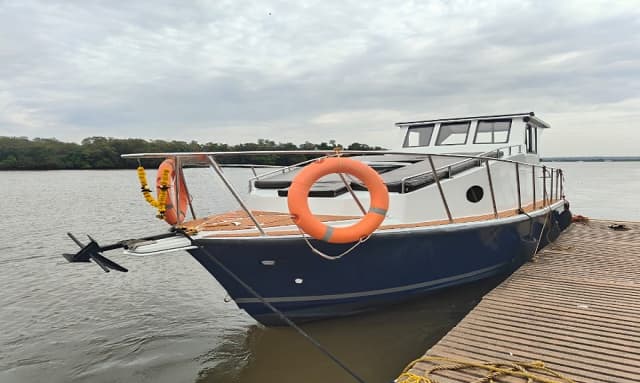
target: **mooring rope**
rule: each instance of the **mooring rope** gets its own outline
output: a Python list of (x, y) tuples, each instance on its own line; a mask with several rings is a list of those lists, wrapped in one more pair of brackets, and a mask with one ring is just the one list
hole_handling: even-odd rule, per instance
[(210, 252), (203, 246), (197, 244), (187, 233), (183, 234), (190, 240), (193, 245), (198, 247), (201, 250), (219, 267), (247, 291), (273, 312), (289, 326), (294, 329), (315, 347), (351, 376), (356, 381), (360, 383), (366, 383), (365, 380), (358, 375), (341, 361), (314, 338), (297, 325), (282, 312), (270, 303), (236, 274), (228, 268)]
[[(520, 362), (503, 361), (497, 362), (477, 362), (461, 359), (447, 357), (429, 356), (424, 356), (409, 363), (402, 373), (395, 381), (395, 383), (435, 383), (439, 382), (431, 375), (439, 371), (458, 371), (468, 369), (478, 369), (486, 371), (486, 376), (473, 381), (475, 383), (490, 383), (495, 382), (495, 378), (512, 377), (523, 379), (528, 383), (575, 383), (574, 380), (548, 368), (542, 361)], [(435, 365), (428, 368), (424, 373), (419, 375), (409, 371), (419, 362), (435, 363)], [(555, 378), (549, 378), (538, 373), (543, 372)]]
[(44, 258), (52, 258), (52, 256), (50, 255), (35, 255), (33, 256), (16, 258), (12, 258), (4, 259), (0, 260), (0, 264), (19, 262), (35, 259)]

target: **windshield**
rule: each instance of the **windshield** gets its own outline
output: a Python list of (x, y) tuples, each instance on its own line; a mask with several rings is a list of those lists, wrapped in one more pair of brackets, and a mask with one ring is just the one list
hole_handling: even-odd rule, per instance
[(411, 147), (428, 146), (431, 140), (434, 128), (433, 124), (428, 125), (424, 125), (412, 126), (408, 128), (403, 145), (403, 147)]
[(436, 145), (461, 145), (466, 143), (470, 125), (470, 122), (463, 122), (461, 123), (445, 123), (441, 124), (436, 142)]

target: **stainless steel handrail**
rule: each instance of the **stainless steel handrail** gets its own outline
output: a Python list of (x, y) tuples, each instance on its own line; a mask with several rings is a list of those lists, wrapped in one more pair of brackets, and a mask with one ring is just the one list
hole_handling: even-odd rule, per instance
[(347, 180), (343, 173), (339, 173), (339, 175), (345, 186), (352, 197), (359, 208), (363, 215), (367, 215), (367, 212), (357, 196), (353, 190), (350, 184)]
[[(125, 154), (121, 155), (122, 158), (135, 159), (160, 159), (168, 157), (179, 157), (189, 160), (183, 163), (188, 164), (200, 163), (208, 164), (207, 156), (221, 157), (237, 155), (244, 155), (249, 156), (260, 155), (277, 154), (281, 155), (294, 154), (315, 155), (328, 157), (336, 155), (335, 151), (303, 150), (293, 150), (289, 151), (257, 151), (235, 152), (176, 152), (154, 153), (139, 153)], [(367, 151), (357, 150), (347, 150), (340, 152), (340, 155), (346, 156), (351, 155), (375, 155), (379, 154), (402, 155), (412, 155), (425, 157), (430, 154), (434, 156), (466, 159), (470, 160), (487, 159), (494, 161), (512, 163), (517, 162), (523, 164), (530, 165), (532, 164), (506, 159), (487, 157), (483, 156), (499, 149), (497, 149), (478, 155), (457, 154), (449, 153), (438, 154), (419, 152), (376, 150)], [(316, 158), (288, 166), (292, 167), (309, 162), (313, 162)], [(546, 167), (549, 169), (555, 169), (551, 167)], [(539, 164), (535, 166), (541, 167)], [(281, 169), (276, 170), (281, 172)]]
[[(476, 156), (463, 155), (462, 156), (463, 160), (437, 168), (436, 171), (441, 171), (447, 168), (448, 172), (450, 178), (451, 176), (451, 171), (453, 167), (482, 158), (496, 151), (496, 158), (498, 160), (499, 152), (503, 150), (509, 149), (509, 155), (511, 155), (511, 147), (521, 147), (521, 145), (510, 145), (491, 150), (480, 154)], [(405, 193), (405, 187), (406, 181), (410, 180), (410, 179), (426, 175), (432, 173), (431, 171), (426, 171), (401, 178), (401, 193)], [(453, 157), (460, 157), (461, 155), (445, 154), (431, 154), (436, 156)]]
[(433, 174), (434, 179), (436, 183), (445, 209), (450, 223), (454, 222), (453, 221), (452, 215), (451, 213), (443, 190), (433, 162), (432, 156), (430, 155), (429, 154), (428, 158)]
[(560, 169), (556, 169), (556, 192), (555, 199), (559, 199), (560, 197), (559, 188), (560, 190), (561, 184), (561, 175), (562, 173)]
[(249, 179), (250, 182), (258, 180), (271, 175), (279, 173), (283, 173), (283, 174), (292, 169), (308, 163), (314, 162), (320, 158), (326, 158), (330, 156), (325, 155), (323, 156), (314, 158), (307, 160), (291, 165), (280, 167), (278, 169), (257, 175)]
[(291, 165), (283, 167), (278, 167), (278, 169), (274, 170), (264, 173), (258, 175), (254, 170), (254, 176), (248, 180), (249, 186), (249, 191), (253, 190), (254, 185), (255, 181), (263, 178), (269, 176), (279, 173), (285, 174), (288, 171), (294, 168), (300, 167), (302, 165), (313, 162), (321, 158), (326, 158), (330, 156), (326, 155), (319, 157), (317, 157), (307, 160)]
[(553, 199), (553, 171), (552, 169), (549, 173), (549, 180), (550, 178), (549, 185), (549, 202), (550, 204)]
[(542, 181), (543, 187), (542, 195), (543, 207), (547, 206), (546, 205), (547, 196), (546, 179), (546, 167), (544, 166), (542, 166), (542, 173), (543, 183)]
[[(184, 176), (183, 168), (180, 164), (177, 168), (178, 175), (177, 179), (182, 181), (184, 184), (185, 194), (186, 192), (188, 205), (193, 219), (197, 219), (195, 211), (189, 191), (185, 175)], [(176, 201), (179, 201), (178, 196), (179, 198), (179, 193), (176, 193)], [(177, 158), (175, 163), (179, 163)], [(176, 190), (180, 187), (178, 186), (177, 185)]]
[(535, 165), (533, 165), (531, 166), (532, 170), (532, 192), (533, 206), (534, 211), (536, 207), (536, 184), (535, 169), (536, 169)]
[(520, 178), (519, 163), (515, 163), (516, 181), (517, 192), (518, 210), (519, 212), (522, 211), (522, 204), (521, 189)]
[[(556, 192), (563, 195), (562, 170), (546, 166), (505, 159), (497, 158), (501, 150), (518, 146), (522, 153), (522, 145), (511, 145), (489, 151), (476, 156), (461, 154), (438, 154), (386, 151), (344, 151), (337, 153), (333, 151), (265, 151), (237, 152), (194, 152), (148, 153), (126, 154), (120, 157), (137, 159), (174, 157), (181, 173), (183, 163), (192, 164), (201, 164), (206, 163), (211, 170), (220, 178), (242, 208), (247, 214), (261, 235), (266, 235), (262, 226), (225, 176), (214, 156), (245, 155), (249, 156), (254, 155), (276, 154), (280, 155), (293, 154), (317, 155), (323, 157), (358, 155), (388, 154), (426, 156), (429, 161), (431, 170), (402, 178), (402, 192), (404, 192), (404, 184), (408, 179), (432, 173), (440, 194), (449, 222), (453, 223), (453, 217), (449, 208), (443, 188), (438, 175), (439, 171), (470, 161), (485, 161), (491, 194), (494, 216), (498, 218), (498, 213), (489, 162), (494, 161), (514, 164), (517, 172), (518, 201), (519, 209), (522, 209), (520, 191), (519, 168), (520, 164), (532, 167), (534, 209), (536, 205), (535, 168), (542, 168), (543, 188), (543, 207), (553, 202), (553, 180), (551, 180), (550, 193), (547, 193), (546, 177), (548, 169), (553, 177), (553, 172), (557, 171)], [(254, 181), (259, 178), (294, 168), (316, 160), (321, 157), (317, 157), (253, 177), (250, 182)], [(433, 160), (433, 156), (460, 158), (463, 160), (436, 169)], [(180, 186), (178, 184), (175, 189), (176, 195), (176, 201), (179, 201)], [(495, 151), (497, 153), (495, 158), (485, 156)], [(356, 200), (361, 210), (365, 208)], [(355, 192), (350, 191), (355, 198)], [(195, 214), (191, 212), (195, 219)]]
[(264, 230), (261, 225), (248, 207), (244, 202), (235, 189), (223, 173), (221, 169), (218, 164), (212, 156), (207, 156), (210, 164), (210, 169), (215, 172), (225, 185), (232, 194), (236, 200), (252, 221), (262, 236), (266, 235)]
[(487, 159), (485, 162), (486, 166), (486, 169), (488, 180), (491, 195), (492, 205), (495, 219), (496, 218), (498, 218), (498, 214), (496, 201), (491, 172), (490, 169), (489, 161)]

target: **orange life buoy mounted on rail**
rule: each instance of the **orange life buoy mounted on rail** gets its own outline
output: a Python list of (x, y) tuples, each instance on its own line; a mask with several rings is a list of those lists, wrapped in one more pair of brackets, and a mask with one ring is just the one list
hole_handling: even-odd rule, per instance
[[(164, 213), (164, 220), (171, 225), (181, 224), (185, 220), (189, 198), (188, 193), (182, 172), (176, 172), (175, 162), (173, 158), (167, 158), (159, 165), (156, 181), (157, 195), (159, 195), (162, 188), (162, 174), (169, 169), (168, 195), (166, 205), (166, 210)], [(175, 187), (177, 177), (179, 184), (179, 200), (176, 205), (176, 200)]]
[[(357, 241), (369, 235), (381, 225), (388, 209), (389, 201), (388, 190), (382, 179), (377, 172), (367, 165), (354, 159), (342, 157), (331, 157), (318, 160), (304, 167), (293, 180), (288, 190), (288, 207), (294, 221), (298, 227), (311, 236), (316, 239), (331, 243), (348, 243)], [(333, 173), (345, 173), (355, 176), (363, 182), (369, 191), (371, 203), (368, 212), (359, 222), (347, 227), (334, 227), (324, 224), (311, 213), (308, 203), (308, 194), (313, 184), (322, 177)]]

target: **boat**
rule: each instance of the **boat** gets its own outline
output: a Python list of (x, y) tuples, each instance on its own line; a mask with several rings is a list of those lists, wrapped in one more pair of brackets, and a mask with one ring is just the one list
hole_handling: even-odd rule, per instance
[[(522, 113), (402, 122), (397, 123), (398, 141), (394, 148), (378, 151), (329, 150), (293, 151), (158, 153), (124, 154), (125, 158), (141, 161), (164, 159), (156, 177), (157, 197), (153, 195), (142, 166), (138, 170), (144, 196), (171, 226), (167, 233), (101, 246), (92, 239), (85, 245), (69, 233), (82, 250), (64, 256), (71, 262), (95, 262), (106, 270), (128, 270), (103, 255), (105, 251), (123, 247), (126, 254), (147, 256), (174, 251), (188, 251), (226, 290), (231, 300), (263, 325), (281, 325), (288, 321), (300, 322), (349, 315), (420, 297), (442, 289), (512, 272), (551, 242), (571, 224), (571, 212), (565, 194), (564, 171), (540, 162), (541, 135), (550, 125), (532, 113)], [(183, 168), (203, 165), (222, 181), (239, 205), (237, 210), (203, 217), (196, 215)], [(228, 179), (220, 164), (227, 157), (267, 155), (305, 157), (291, 165), (254, 171), (248, 181), (249, 193), (243, 197)]]

